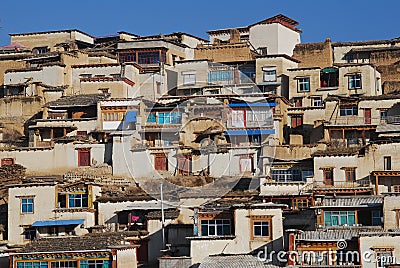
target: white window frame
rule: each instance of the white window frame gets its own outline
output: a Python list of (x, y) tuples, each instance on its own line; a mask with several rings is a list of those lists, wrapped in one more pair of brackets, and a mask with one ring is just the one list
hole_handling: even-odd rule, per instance
[[(312, 106), (315, 107), (321, 107), (323, 106), (322, 97), (323, 96), (313, 96), (315, 97), (311, 97), (312, 101)], [(320, 105), (316, 105), (316, 103), (318, 103), (319, 101)]]
[(191, 71), (189, 72), (182, 72), (182, 78), (183, 84), (184, 86), (195, 85), (196, 83), (196, 73), (195, 71)]
[(263, 81), (266, 82), (275, 82), (277, 81), (277, 77), (276, 68), (275, 66), (264, 66), (263, 68), (262, 66), (263, 76)]
[[(311, 90), (311, 80), (309, 76), (304, 76), (306, 77), (296, 77), (297, 83), (297, 88), (298, 92), (310, 92)], [(301, 88), (307, 87), (305, 86), (308, 85), (308, 89), (305, 90)]]

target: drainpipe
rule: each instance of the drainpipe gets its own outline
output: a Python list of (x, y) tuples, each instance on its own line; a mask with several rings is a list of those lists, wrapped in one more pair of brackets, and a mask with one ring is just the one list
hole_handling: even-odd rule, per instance
[(194, 234), (193, 232), (194, 236), (199, 236), (198, 223), (198, 214), (199, 210), (198, 208), (194, 208)]

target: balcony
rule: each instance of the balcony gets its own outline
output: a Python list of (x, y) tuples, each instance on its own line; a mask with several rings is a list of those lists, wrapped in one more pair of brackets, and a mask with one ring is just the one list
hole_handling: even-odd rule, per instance
[[(357, 125), (357, 126), (372, 125), (370, 126), (381, 124), (386, 122), (385, 120), (381, 120), (381, 118), (368, 117), (358, 116), (341, 116), (339, 117), (330, 119), (330, 120), (325, 122), (326, 125), (331, 126), (348, 126)], [(399, 124), (400, 122), (400, 116), (399, 118)]]
[(397, 116), (387, 116), (386, 123), (391, 124), (400, 124), (400, 115), (395, 115)]

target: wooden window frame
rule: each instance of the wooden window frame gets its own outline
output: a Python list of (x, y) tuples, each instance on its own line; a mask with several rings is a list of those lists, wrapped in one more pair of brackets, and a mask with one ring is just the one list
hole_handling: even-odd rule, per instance
[[(273, 238), (273, 234), (272, 217), (274, 216), (268, 215), (254, 215), (250, 216), (250, 239), (253, 240), (272, 240)], [(268, 222), (269, 225), (268, 228), (269, 233), (268, 236), (256, 236), (254, 233), (254, 223), (257, 222)]]

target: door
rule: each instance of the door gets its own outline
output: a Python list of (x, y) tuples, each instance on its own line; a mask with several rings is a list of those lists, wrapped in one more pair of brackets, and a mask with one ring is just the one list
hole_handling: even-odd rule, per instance
[(241, 156), (239, 161), (240, 171), (242, 173), (251, 173), (253, 169), (253, 157), (251, 156)]
[(183, 156), (179, 157), (178, 158), (178, 174), (189, 174), (191, 169), (191, 161), (190, 156), (186, 157)]
[(367, 124), (371, 124), (371, 110), (369, 107), (368, 109), (364, 109), (364, 123)]
[(325, 185), (329, 186), (333, 186), (333, 170), (331, 169), (326, 169), (328, 170), (324, 170), (324, 177)]
[(78, 166), (90, 166), (91, 164), (90, 158), (91, 160), (90, 153), (90, 149), (78, 149)]
[(155, 155), (155, 169), (158, 170), (162, 170), (167, 171), (168, 169), (167, 163), (167, 159), (165, 155)]

